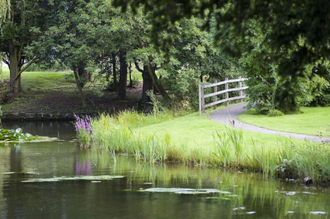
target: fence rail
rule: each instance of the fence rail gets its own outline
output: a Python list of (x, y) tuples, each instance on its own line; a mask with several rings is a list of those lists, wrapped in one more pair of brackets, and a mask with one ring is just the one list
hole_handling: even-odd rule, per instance
[[(248, 78), (241, 78), (239, 75), (238, 79), (227, 80), (229, 79), (225, 77), (225, 81), (218, 82), (216, 81), (212, 84), (204, 85), (202, 82), (199, 86), (199, 110), (200, 116), (204, 111), (205, 113), (205, 108), (212, 106), (214, 106), (214, 109), (216, 109), (216, 105), (225, 102), (226, 102), (227, 107), (229, 105), (229, 101), (236, 100), (241, 100), (241, 102), (247, 96), (243, 95), (243, 90), (247, 89), (248, 87), (249, 86), (242, 87), (242, 82), (246, 80), (248, 80)], [(229, 98), (229, 92), (233, 92), (234, 91), (239, 91), (239, 96)], [(229, 89), (227, 84), (234, 83), (238, 81), (238, 88), (233, 88)], [(213, 87), (213, 93), (208, 94), (204, 95), (204, 89), (209, 88), (210, 88)], [(210, 97), (214, 97), (213, 102), (206, 104), (205, 103), (205, 98), (209, 98)], [(225, 98), (220, 100), (217, 100), (217, 95), (221, 95), (219, 94), (225, 94)], [(225, 85), (225, 89), (220, 91), (217, 90), (217, 87), (221, 85)]]

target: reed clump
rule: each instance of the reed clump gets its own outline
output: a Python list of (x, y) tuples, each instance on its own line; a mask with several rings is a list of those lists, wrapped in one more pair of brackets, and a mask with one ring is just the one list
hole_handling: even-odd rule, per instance
[(96, 118), (90, 120), (91, 128), (89, 132), (89, 143), (90, 147), (107, 151), (115, 157), (116, 152), (124, 152), (134, 156), (139, 161), (152, 163), (170, 161), (176, 161), (203, 166), (207, 165), (222, 166), (226, 168), (233, 168), (241, 170), (251, 170), (257, 172), (261, 172), (266, 176), (285, 178), (303, 178), (310, 175), (315, 183), (330, 182), (330, 170), (329, 145), (306, 141), (300, 141), (278, 136), (276, 143), (264, 145), (253, 138), (248, 138), (244, 137), (244, 130), (230, 126), (225, 126), (220, 130), (214, 131), (213, 139), (209, 145), (202, 145), (192, 137), (192, 141), (172, 141), (173, 134), (165, 133), (153, 133), (142, 131), (138, 127), (146, 126), (152, 124), (164, 122), (176, 118), (171, 111), (148, 115), (140, 114), (133, 111), (125, 111), (115, 116), (103, 114)]

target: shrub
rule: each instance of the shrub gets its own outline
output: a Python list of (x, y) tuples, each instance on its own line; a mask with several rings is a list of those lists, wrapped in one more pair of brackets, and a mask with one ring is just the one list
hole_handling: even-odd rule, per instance
[(284, 113), (278, 110), (274, 109), (275, 110), (269, 110), (268, 114), (267, 115), (271, 117), (283, 116), (284, 114)]

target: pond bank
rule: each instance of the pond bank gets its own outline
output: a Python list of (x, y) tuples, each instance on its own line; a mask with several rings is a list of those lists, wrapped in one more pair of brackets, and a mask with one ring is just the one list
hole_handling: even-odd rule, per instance
[(70, 121), (74, 120), (74, 118), (73, 113), (40, 113), (18, 112), (14, 113), (8, 112), (4, 112), (2, 117), (1, 118), (2, 121), (46, 121), (61, 120), (65, 120)]
[(315, 142), (305, 141), (279, 136), (249, 131), (211, 121), (208, 114), (201, 116), (195, 113), (167, 121), (159, 121), (158, 123), (148, 124), (148, 120), (155, 121), (156, 115), (145, 116), (127, 112), (115, 118), (104, 115), (95, 119), (81, 120), (77, 126), (78, 132), (78, 137), (83, 145), (109, 152), (112, 158), (116, 152), (131, 154), (136, 159), (144, 162), (155, 163), (171, 161), (180, 161), (184, 163), (193, 163), (202, 167), (207, 165), (258, 172), (262, 172), (265, 176), (283, 178), (303, 180), (306, 176), (310, 176), (315, 184), (326, 184), (330, 182), (330, 177), (325, 173), (330, 172), (327, 155), (329, 150), (329, 145)]

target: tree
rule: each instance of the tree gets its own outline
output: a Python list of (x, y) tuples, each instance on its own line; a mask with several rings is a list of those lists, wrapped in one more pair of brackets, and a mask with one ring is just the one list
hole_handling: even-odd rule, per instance
[(90, 80), (91, 76), (96, 70), (96, 61), (103, 56), (105, 50), (108, 46), (105, 42), (106, 37), (109, 36), (107, 28), (111, 25), (109, 15), (105, 13), (104, 5), (104, 1), (94, 0), (89, 1), (81, 0), (63, 0), (59, 5), (56, 12), (56, 16), (57, 20), (55, 24), (49, 28), (47, 32), (48, 36), (47, 41), (49, 45), (52, 45), (52, 52), (54, 57), (60, 60), (72, 69), (75, 77), (76, 83), (82, 102), (83, 107), (87, 104), (83, 89), (86, 83)]
[[(0, 3), (0, 27), (2, 26), (2, 22), (6, 20), (7, 16), (9, 15), (8, 11), (10, 7), (10, 2), (6, 0), (1, 0)], [(2, 56), (0, 52), (0, 83), (1, 85), (3, 81), (2, 64)]]
[[(242, 53), (240, 45), (246, 44), (244, 53), (250, 53), (255, 47), (249, 45), (241, 39), (251, 38), (252, 39), (257, 37), (249, 30), (251, 22), (256, 21), (260, 29), (263, 33), (267, 33), (260, 45), (261, 48), (266, 47), (268, 52), (267, 56), (271, 55), (271, 59), (276, 60), (276, 68), (277, 74), (280, 78), (282, 86), (286, 91), (279, 96), (281, 100), (294, 100), (295, 94), (291, 88), (296, 87), (301, 79), (306, 77), (306, 69), (309, 66), (317, 66), (325, 63), (329, 57), (330, 51), (328, 44), (330, 35), (330, 18), (328, 14), (330, 7), (330, 2), (323, 0), (309, 0), (305, 1), (295, 0), (253, 0), (240, 1), (216, 0), (204, 1), (182, 0), (178, 1), (170, 0), (149, 1), (145, 0), (114, 0), (115, 6), (121, 6), (123, 11), (130, 7), (134, 9), (138, 8), (142, 4), (146, 12), (149, 12), (152, 19), (152, 29), (151, 34), (156, 46), (164, 50), (172, 42), (170, 37), (165, 39), (159, 37), (161, 31), (167, 29), (178, 21), (184, 18), (198, 17), (205, 18), (203, 26), (210, 31), (213, 20), (217, 33), (214, 40), (218, 43), (218, 48), (234, 57), (241, 57)], [(225, 40), (229, 33), (232, 33), (232, 41)], [(312, 71), (310, 76), (315, 75), (315, 71)], [(262, 72), (261, 76), (267, 74), (267, 72)]]
[(0, 37), (0, 51), (4, 54), (3, 61), (9, 66), (10, 72), (10, 90), (14, 93), (14, 97), (18, 97), (20, 89), (20, 85), (21, 73), (25, 71), (32, 63), (38, 62), (38, 60), (46, 55), (45, 47), (46, 48), (45, 42), (41, 40), (52, 20), (51, 13), (54, 6), (49, 4), (46, 0), (40, 0), (36, 1), (28, 0), (16, 1), (12, 0), (10, 3), (10, 10), (8, 10), (9, 15), (4, 20), (2, 23), (2, 31)]

